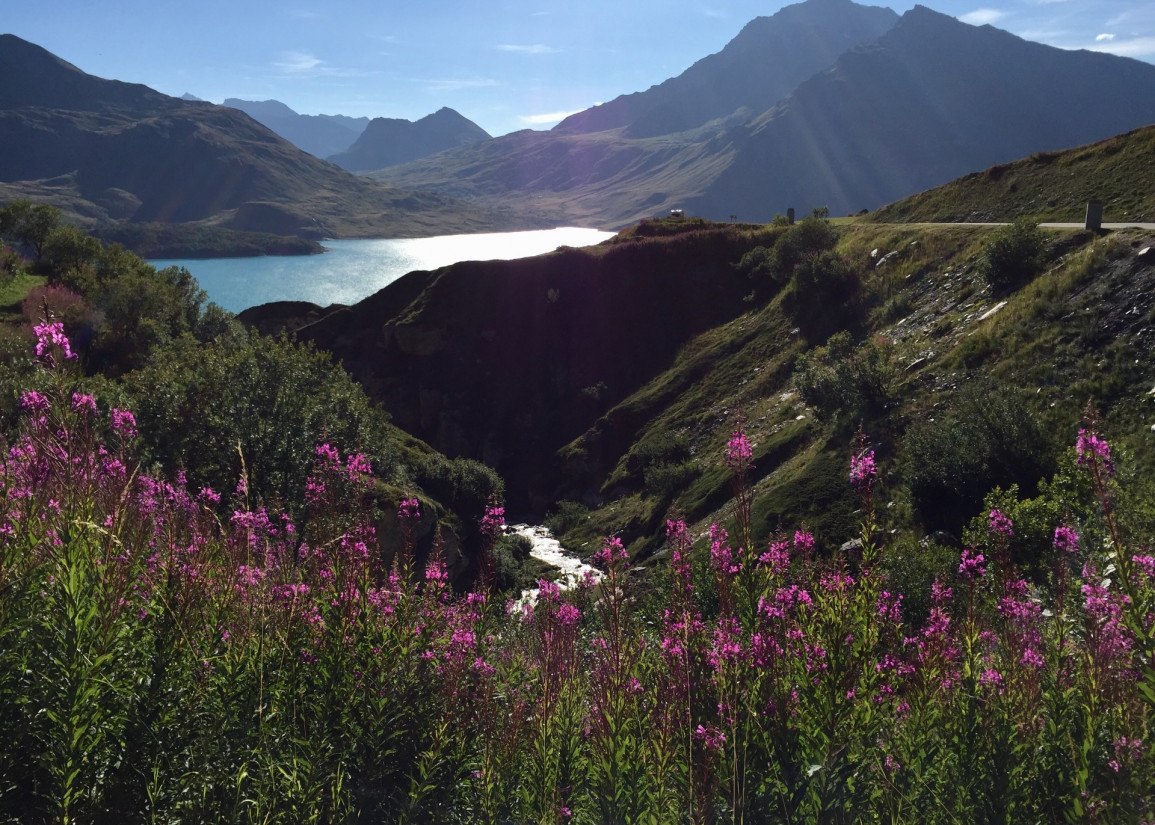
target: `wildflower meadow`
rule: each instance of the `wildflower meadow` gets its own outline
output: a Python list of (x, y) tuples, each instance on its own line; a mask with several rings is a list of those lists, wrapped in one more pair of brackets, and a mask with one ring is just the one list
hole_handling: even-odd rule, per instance
[[(1014, 545), (1022, 506), (991, 506), (952, 565), (924, 593), (900, 592), (884, 571), (888, 550), (879, 464), (864, 435), (848, 450), (847, 481), (860, 497), (861, 534), (838, 551), (822, 553), (803, 524), (751, 536), (750, 446), (739, 424), (725, 452), (734, 487), (733, 520), (697, 527), (670, 518), (667, 563), (639, 574), (619, 540), (610, 537), (592, 559), (604, 574), (569, 591), (543, 580), (536, 603), (495, 592), (485, 565), (472, 592), (454, 592), (439, 554), (418, 563), (411, 538), (422, 504), (409, 496), (396, 503), (400, 550), (385, 557), (370, 496), (374, 476), (369, 461), (334, 444), (317, 444), (303, 513), (295, 522), (269, 502), (250, 501), (245, 474), (233, 490), (190, 489), (183, 476), (154, 478), (136, 461), (134, 416), (80, 390), (63, 326), (48, 319), (37, 327), (38, 384), (23, 393), (21, 433), (0, 458), (0, 820), (27, 823), (886, 823), (1155, 822), (1155, 771), (1150, 728), (1155, 702), (1155, 555), (1128, 513), (1113, 454), (1091, 419), (1076, 436), (1066, 477), (1083, 493), (1047, 527), (1050, 547), (1039, 557), (1019, 559)], [(496, 501), (478, 517), (490, 547), (502, 530), (504, 512)], [(917, 598), (928, 606), (917, 616), (905, 607)]]

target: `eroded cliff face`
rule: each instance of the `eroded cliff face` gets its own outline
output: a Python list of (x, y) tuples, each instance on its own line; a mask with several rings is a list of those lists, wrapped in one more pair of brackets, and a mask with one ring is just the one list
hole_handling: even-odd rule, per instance
[[(566, 249), (535, 258), (505, 262), (466, 262), (433, 272), (413, 272), (356, 306), (335, 308), (320, 319), (300, 326), (297, 334), (333, 354), (402, 427), (448, 455), (478, 459), (498, 470), (507, 481), (509, 503), (514, 509), (534, 513), (584, 482), (578, 476), (596, 475), (618, 458), (613, 444), (604, 444), (581, 466), (562, 467), (557, 451), (592, 427), (604, 413), (665, 368), (689, 338), (746, 310), (752, 283), (732, 267), (744, 252), (765, 240), (766, 235), (725, 225), (662, 238), (622, 237), (596, 248)], [(246, 320), (267, 331), (282, 322), (294, 327), (310, 316), (298, 307), (268, 307), (246, 312)], [(629, 426), (612, 428), (627, 440)]]

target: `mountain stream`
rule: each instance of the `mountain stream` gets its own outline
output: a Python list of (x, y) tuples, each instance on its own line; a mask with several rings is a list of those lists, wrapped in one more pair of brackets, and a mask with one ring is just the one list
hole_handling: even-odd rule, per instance
[[(507, 533), (528, 537), (532, 544), (530, 556), (559, 569), (557, 583), (562, 590), (570, 589), (577, 586), (588, 575), (598, 582), (602, 577), (602, 572), (583, 562), (577, 557), (566, 554), (560, 544), (545, 526), (518, 524), (507, 526)], [(535, 603), (539, 592), (537, 588), (523, 590), (521, 602)]]

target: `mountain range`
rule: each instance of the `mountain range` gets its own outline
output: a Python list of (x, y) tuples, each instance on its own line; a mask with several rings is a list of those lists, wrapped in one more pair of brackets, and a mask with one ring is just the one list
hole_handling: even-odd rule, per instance
[[(964, 175), (1025, 156), (1099, 140), (1155, 122), (1155, 66), (1123, 57), (1042, 46), (989, 26), (972, 26), (919, 5), (903, 14), (846, 0), (806, 0), (750, 22), (726, 47), (661, 84), (570, 116), (548, 132), (526, 130), (494, 138), (450, 108), (415, 121), (376, 118), (328, 163), (316, 157), (327, 145), (306, 143), (305, 130), (346, 141), (361, 121), (339, 116), (302, 116), (278, 101), (228, 101), (249, 111), (165, 96), (144, 86), (92, 77), (48, 52), (11, 35), (0, 36), (0, 142), (0, 201), (22, 196), (57, 203), (76, 221), (205, 222), (229, 228), (319, 237), (400, 236), (576, 224), (616, 228), (674, 208), (711, 218), (766, 221), (783, 212), (825, 206), (835, 215), (869, 210)], [(312, 155), (275, 133), (294, 131)]]
[(298, 113), (285, 104), (277, 100), (251, 101), (233, 98), (223, 100), (222, 105), (243, 111), (255, 120), (303, 150), (319, 158), (325, 158), (347, 149), (358, 139), (369, 123), (369, 117), (356, 118), (344, 115), (307, 115)]
[(344, 151), (333, 154), (327, 159), (343, 168), (355, 172), (381, 169), (422, 158), (450, 148), (474, 145), (490, 139), (490, 135), (479, 126), (448, 107), (443, 108), (414, 122), (395, 118), (376, 118), (370, 121), (356, 141)]
[(355, 118), (343, 115), (302, 115), (278, 100), (254, 101), (229, 98), (222, 105), (241, 110), (260, 123), (306, 152), (353, 172), (376, 170), (426, 157), (446, 149), (488, 140), (492, 136), (448, 106), (415, 121), (397, 118)]
[(166, 96), (145, 86), (94, 77), (35, 45), (9, 34), (0, 37), (0, 146), (0, 202), (22, 196), (57, 204), (71, 220), (86, 224), (115, 221), (211, 224), (233, 229), (315, 237), (409, 236), (506, 229), (534, 224), (532, 217), (465, 204), (443, 195), (406, 191), (352, 174), (302, 151), (238, 109)]
[(1084, 51), (1067, 51), (1027, 41), (990, 26), (972, 26), (918, 5), (903, 15), (842, 0), (808, 0), (752, 22), (722, 50), (665, 83), (572, 116), (549, 132), (520, 132), (371, 174), (396, 185), (500, 204), (528, 198), (556, 219), (619, 226), (676, 207), (714, 219), (767, 220), (787, 210), (826, 206), (835, 214), (871, 209), (970, 172), (1040, 151), (1058, 149), (1102, 139), (1155, 121), (1155, 66), (1123, 57)]

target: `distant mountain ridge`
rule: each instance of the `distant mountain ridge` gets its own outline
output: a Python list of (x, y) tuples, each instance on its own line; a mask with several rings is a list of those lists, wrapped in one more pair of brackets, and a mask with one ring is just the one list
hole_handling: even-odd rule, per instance
[[(537, 209), (558, 221), (584, 221), (607, 227), (621, 226), (675, 207), (710, 218), (764, 221), (787, 210), (826, 206), (836, 215), (874, 208), (970, 172), (1029, 154), (1091, 142), (1155, 122), (1155, 65), (1107, 54), (1067, 51), (1027, 41), (990, 26), (974, 27), (919, 5), (887, 27), (888, 10), (859, 6), (847, 0), (806, 0), (750, 24), (723, 50), (663, 84), (572, 116), (548, 133), (522, 132), (375, 173), (373, 177), (400, 186), (509, 206), (531, 196)], [(760, 54), (775, 67), (769, 75), (795, 77), (810, 72), (789, 93), (758, 112), (775, 91), (731, 98), (743, 72), (721, 68), (748, 64)], [(846, 44), (849, 32), (867, 35), (825, 66), (813, 69), (814, 42), (825, 42), (828, 54)], [(774, 49), (773, 43), (810, 43), (807, 49)], [(743, 104), (724, 115), (719, 113), (736, 102)], [(672, 96), (671, 89), (699, 91)]]
[(875, 39), (894, 26), (900, 17), (889, 8), (859, 5), (849, 0), (811, 0), (782, 8), (771, 17), (758, 17), (746, 25), (721, 51), (701, 59), (679, 75), (642, 92), (625, 95), (566, 118), (554, 128), (554, 132), (585, 133), (625, 127), (624, 137), (643, 138), (695, 129), (713, 120), (744, 113), (751, 118), (765, 111), (792, 92), (799, 83), (832, 64), (844, 51)]
[(844, 53), (831, 68), (805, 81), (787, 99), (749, 125), (731, 130), (726, 139), (736, 158), (703, 194), (687, 199), (687, 208), (713, 216), (729, 210), (746, 215), (764, 214), (770, 192), (774, 211), (827, 204), (835, 214), (871, 209), (975, 171), (1041, 151), (1062, 149), (1106, 138), (1155, 121), (1155, 65), (1097, 52), (1063, 50), (1028, 41), (988, 25), (976, 28), (922, 6), (916, 6), (874, 44)]
[(414, 122), (393, 118), (376, 118), (369, 122), (355, 142), (345, 150), (331, 155), (327, 159), (345, 169), (356, 172), (381, 169), (426, 157), (447, 149), (479, 143), (491, 139), (490, 135), (479, 126), (448, 107), (443, 108)]
[(532, 218), (466, 205), (442, 196), (398, 189), (350, 174), (304, 152), (237, 109), (168, 97), (145, 86), (94, 77), (39, 47), (12, 35), (0, 35), (0, 198), (28, 196), (62, 205), (70, 219), (88, 221), (208, 222), (235, 229), (312, 237), (405, 236), (505, 229), (533, 225)]
[(257, 121), (303, 150), (319, 158), (326, 158), (348, 148), (362, 133), (370, 121), (368, 117), (355, 118), (344, 115), (310, 115), (300, 114), (285, 104), (277, 100), (251, 101), (228, 97), (221, 105), (241, 110)]

